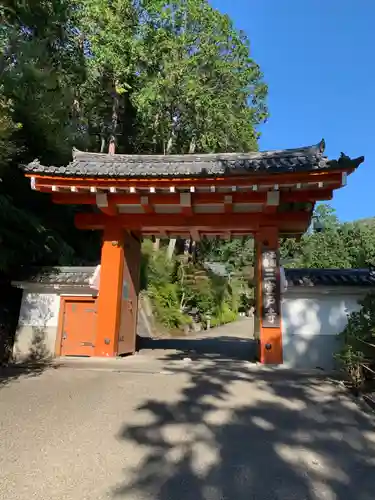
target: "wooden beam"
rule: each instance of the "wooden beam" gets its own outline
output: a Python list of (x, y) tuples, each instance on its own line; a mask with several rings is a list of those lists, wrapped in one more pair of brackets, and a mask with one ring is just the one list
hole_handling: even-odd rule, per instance
[(267, 200), (266, 202), (267, 206), (277, 207), (280, 203), (280, 191), (276, 190), (272, 191), (268, 191), (267, 194)]
[(280, 203), (286, 203), (299, 202), (303, 203), (306, 202), (310, 202), (330, 200), (333, 198), (333, 191), (334, 187), (324, 189), (298, 189), (291, 191), (287, 193), (280, 191)]
[[(140, 203), (145, 213), (149, 214), (154, 213), (154, 208), (150, 202), (150, 197), (148, 196), (141, 196), (140, 199)], [(115, 199), (114, 202), (115, 204)]]
[[(95, 194), (83, 193), (73, 194), (62, 192), (52, 192), (52, 201), (57, 204), (61, 204), (66, 205), (64, 204), (85, 205), (96, 205), (96, 198)], [(45, 190), (42, 191), (46, 192)]]
[(107, 207), (99, 207), (101, 211), (102, 212), (107, 215), (111, 216), (115, 216), (118, 215), (118, 211), (116, 206), (110, 205)]
[[(262, 204), (267, 202), (267, 192), (235, 192), (230, 195), (218, 193), (195, 193), (191, 194), (191, 205), (220, 204), (225, 204), (227, 195), (232, 197), (232, 203), (251, 203)], [(333, 194), (331, 189), (301, 189), (293, 191), (280, 191), (280, 203), (325, 201), (332, 199)], [(59, 204), (96, 205), (96, 198), (95, 194), (87, 193), (52, 192), (52, 202)], [(142, 200), (143, 196), (136, 194), (116, 193), (118, 194), (108, 194), (108, 200), (116, 205), (142, 205)], [(167, 193), (165, 194), (156, 194), (147, 196), (150, 205), (180, 205), (180, 195), (177, 193)]]
[(95, 203), (99, 208), (108, 207), (108, 197), (107, 193), (97, 193), (95, 196)]
[[(340, 186), (342, 182), (342, 172), (351, 173), (352, 169), (330, 171), (297, 172), (268, 175), (244, 175), (225, 177), (219, 177), (211, 178), (207, 177), (187, 178), (166, 178), (152, 179), (152, 188), (156, 190), (159, 188), (167, 189), (171, 184), (177, 188), (190, 188), (193, 184), (196, 189), (200, 187), (221, 186), (228, 186), (229, 188), (234, 185), (239, 186), (259, 186), (263, 184), (269, 185), (271, 179), (280, 186), (284, 184), (304, 183), (308, 182), (317, 183), (320, 181), (325, 183), (330, 182), (335, 182)], [(113, 187), (122, 189), (133, 187), (136, 181), (138, 188), (146, 188), (150, 189), (151, 180), (147, 177), (134, 179), (110, 179), (94, 177), (74, 177), (44, 176), (30, 175), (25, 175), (35, 179), (35, 185), (36, 189), (45, 186), (50, 186), (55, 185), (70, 188), (73, 184), (78, 188), (90, 187), (94, 185), (101, 188), (108, 188)]]
[(263, 208), (264, 213), (268, 214), (272, 214), (277, 213), (278, 208), (277, 206), (267, 205)]
[(116, 205), (111, 201), (106, 193), (96, 193), (95, 198), (96, 204), (99, 209), (105, 214), (107, 215), (114, 216), (118, 214), (118, 211)]
[(278, 186), (276, 190), (271, 190), (267, 192), (267, 198), (266, 203), (264, 209), (265, 213), (269, 214), (276, 213), (280, 204), (280, 191), (278, 191)]
[[(224, 232), (236, 229), (241, 229), (252, 232), (262, 225), (266, 225), (278, 226), (284, 224), (292, 224), (303, 225), (307, 224), (311, 216), (309, 212), (299, 211), (301, 212), (288, 212), (272, 214), (256, 213), (244, 213), (222, 214), (194, 214), (190, 216), (185, 216), (181, 214), (123, 214), (112, 217), (114, 223), (121, 227), (131, 230), (141, 230), (144, 228), (161, 228), (166, 231), (171, 231), (175, 230), (188, 231), (193, 227), (200, 231), (211, 231), (217, 229)], [(86, 213), (76, 214), (75, 222), (78, 228), (83, 229), (102, 229), (108, 222), (108, 216), (104, 214)]]
[(199, 242), (201, 239), (201, 237), (199, 232), (200, 231), (195, 228), (191, 228), (190, 231), (191, 237), (194, 241)]
[(228, 195), (224, 196), (224, 212), (227, 213), (232, 213), (233, 211), (233, 196), (231, 195)]
[(181, 207), (181, 213), (186, 216), (190, 216), (193, 214), (192, 203), (192, 196), (190, 192), (185, 194), (185, 192), (179, 194), (179, 204)]

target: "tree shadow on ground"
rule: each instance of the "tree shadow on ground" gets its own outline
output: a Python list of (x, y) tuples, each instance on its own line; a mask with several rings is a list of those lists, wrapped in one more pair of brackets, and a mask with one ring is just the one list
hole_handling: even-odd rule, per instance
[(242, 361), (222, 363), (210, 358), (188, 364), (175, 364), (179, 354), (166, 354), (163, 359), (174, 377), (182, 377), (181, 391), (168, 396), (166, 391), (150, 398), (137, 409), (135, 424), (128, 422), (120, 432), (119, 439), (123, 440), (125, 449), (143, 451), (143, 461), (135, 461), (133, 470), (125, 470), (126, 480), (113, 493), (114, 498), (173, 500), (231, 500), (294, 500), (369, 500), (374, 498), (375, 442), (374, 416), (361, 410), (340, 385), (321, 376), (302, 375), (292, 371), (257, 369)]
[(57, 368), (55, 365), (48, 361), (28, 360), (23, 362), (1, 366), (0, 369), (0, 388), (7, 385), (12, 382), (21, 378), (28, 377), (36, 377), (42, 374), (46, 370), (52, 367)]
[(0, 388), (19, 378), (30, 377), (36, 377), (42, 374), (44, 371), (52, 366), (56, 367), (53, 363), (52, 358), (46, 348), (45, 341), (46, 334), (44, 327), (32, 327), (32, 337), (27, 355), (20, 361), (14, 361), (10, 360), (8, 364), (0, 367)]
[(164, 350), (176, 350), (187, 356), (192, 356), (210, 354), (215, 354), (227, 358), (243, 360), (255, 360), (257, 353), (257, 342), (251, 339), (247, 339), (240, 337), (230, 337), (223, 336), (212, 338), (172, 338), (164, 339), (138, 338), (138, 349), (142, 351), (163, 349)]

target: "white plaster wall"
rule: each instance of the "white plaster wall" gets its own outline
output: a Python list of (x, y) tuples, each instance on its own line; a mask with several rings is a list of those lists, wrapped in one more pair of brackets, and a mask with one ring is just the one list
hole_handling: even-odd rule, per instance
[(84, 288), (64, 287), (64, 289), (56, 289), (39, 285), (31, 284), (28, 288), (24, 289), (15, 341), (13, 351), (13, 359), (21, 361), (27, 359), (48, 359), (55, 356), (56, 340), (59, 314), (60, 302), (60, 295), (67, 296), (92, 296), (91, 290)]
[(358, 302), (366, 293), (357, 294), (350, 293), (350, 289), (346, 291), (341, 290), (336, 293), (325, 294), (323, 289), (315, 292), (305, 292), (301, 290), (285, 294), (282, 303), (282, 320), (284, 364), (291, 367), (302, 368), (322, 368), (328, 370), (335, 368), (334, 353), (338, 351), (340, 347), (339, 339), (337, 334), (341, 332), (347, 323), (347, 317), (349, 313), (360, 309)]
[(60, 296), (52, 293), (38, 293), (30, 292), (25, 290), (23, 294), (19, 320), (19, 326), (51, 327), (57, 327), (60, 301)]
[(13, 356), (15, 360), (36, 359), (38, 360), (52, 358), (55, 354), (55, 346), (59, 313), (60, 296), (54, 293), (35, 293), (25, 290), (23, 293), (20, 314), (13, 352)]

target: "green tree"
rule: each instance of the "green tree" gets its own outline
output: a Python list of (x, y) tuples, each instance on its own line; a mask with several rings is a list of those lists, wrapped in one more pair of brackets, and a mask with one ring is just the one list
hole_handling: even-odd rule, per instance
[(365, 223), (358, 221), (350, 223), (341, 224), (341, 234), (351, 261), (351, 267), (356, 268), (365, 268), (371, 266), (371, 267), (375, 266), (375, 234), (374, 227)]
[(229, 18), (211, 7), (206, 0), (176, 0), (166, 3), (159, 0), (146, 0), (140, 3), (140, 18), (148, 21), (139, 24), (139, 34), (136, 46), (137, 58), (138, 85), (133, 95), (133, 101), (137, 110), (143, 146), (147, 143), (149, 152), (180, 153), (235, 151), (257, 150), (257, 137), (256, 126), (267, 118), (265, 102), (267, 88), (263, 81), (259, 67), (250, 56), (249, 43), (245, 35), (235, 30)]
[(3, 48), (1, 63), (3, 90), (4, 96), (12, 101), (12, 115), (14, 122), (23, 124), (16, 136), (17, 145), (21, 146), (22, 154), (18, 156), (19, 160), (29, 161), (37, 157), (57, 163), (65, 163), (71, 156), (71, 148), (77, 141), (77, 128), (74, 120), (75, 106), (75, 89), (84, 80), (84, 65), (81, 60), (83, 56), (73, 24), (74, 14), (72, 3), (66, 0), (58, 0), (35, 2), (26, 0), (7, 2), (8, 6), (2, 13), (2, 22), (1, 41)]
[(373, 376), (375, 368), (375, 294), (368, 294), (361, 302), (361, 309), (350, 314), (348, 318), (348, 322), (345, 328), (340, 334), (340, 338), (343, 342), (341, 350), (336, 357), (340, 361), (350, 380), (354, 387), (359, 389), (363, 389), (367, 379), (373, 381)]
[(109, 143), (118, 146), (118, 152), (131, 152), (133, 147), (135, 128), (135, 111), (130, 98), (137, 78), (136, 69), (137, 56), (135, 49), (139, 19), (136, 2), (129, 0), (118, 0), (114, 2), (109, 2), (105, 0), (76, 0), (77, 10), (77, 23), (81, 42), (85, 49), (87, 77), (79, 92), (80, 113), (85, 124), (89, 138), (90, 148), (105, 152)]
[[(340, 226), (340, 222), (337, 216), (336, 212), (330, 205), (321, 203), (317, 205), (314, 211), (313, 217), (314, 221), (318, 222), (322, 230), (327, 231), (333, 230), (337, 230)], [(312, 228), (314, 231), (314, 224)]]
[(281, 256), (288, 261), (288, 267), (327, 268), (359, 268), (373, 266), (375, 262), (375, 233), (373, 225), (359, 221), (348, 223), (340, 222), (334, 209), (327, 204), (319, 204), (314, 212), (313, 221), (318, 222), (319, 230), (314, 229), (315, 223), (299, 241), (293, 240), (281, 241)]
[(247, 266), (254, 264), (254, 241), (252, 237), (246, 237), (242, 238), (235, 238), (231, 240), (213, 239), (205, 239), (199, 243), (198, 252), (198, 259), (200, 262), (213, 261), (225, 263), (228, 272), (231, 272), (240, 270)]
[[(235, 30), (229, 18), (211, 7), (206, 0), (175, 0), (167, 3), (157, 0), (148, 0), (140, 3), (139, 18), (148, 21), (140, 23), (135, 51), (136, 57), (137, 83), (132, 94), (132, 101), (137, 112), (137, 122), (139, 126), (138, 150), (161, 154), (257, 150), (257, 136), (256, 126), (267, 118), (267, 110), (265, 104), (267, 89), (258, 66), (250, 56), (249, 43), (245, 35)], [(173, 254), (176, 240), (170, 240), (169, 255)]]
[(74, 11), (71, 2), (58, 0), (34, 2), (26, 1), (5, 2), (0, 11), (1, 20), (0, 35), (1, 52), (0, 57), (1, 89), (0, 162), (2, 181), (0, 185), (0, 199), (1, 209), (0, 238), (1, 242), (0, 269), (9, 272), (21, 265), (36, 263), (51, 264), (73, 262), (74, 250), (86, 236), (79, 237), (72, 227), (74, 208), (53, 206), (48, 196), (32, 192), (28, 182), (17, 168), (19, 164), (38, 158), (48, 163), (59, 164), (70, 161), (72, 146), (80, 140), (81, 131), (75, 119), (75, 89), (84, 79), (84, 66), (82, 62), (82, 52), (74, 27)]

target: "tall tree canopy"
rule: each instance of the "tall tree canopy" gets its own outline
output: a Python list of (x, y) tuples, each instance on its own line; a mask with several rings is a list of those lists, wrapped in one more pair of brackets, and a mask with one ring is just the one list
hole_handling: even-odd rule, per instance
[(321, 268), (364, 268), (375, 265), (375, 232), (374, 220), (349, 222), (341, 223), (338, 218), (335, 211), (328, 205), (322, 204), (317, 206), (314, 215), (314, 219), (319, 222), (319, 231), (315, 230), (313, 225), (307, 233), (303, 235), (300, 241), (290, 240), (282, 242), (281, 249), (281, 255), (288, 263), (287, 265), (294, 267)]
[(158, 0), (149, 0), (142, 3), (140, 17), (143, 21), (139, 27), (139, 40), (136, 45), (137, 62), (136, 66), (139, 73), (139, 82), (134, 94), (134, 100), (141, 122), (141, 128), (147, 135), (143, 137), (152, 152), (182, 153), (195, 152), (249, 151), (257, 149), (257, 135), (255, 127), (266, 118), (267, 112), (264, 102), (267, 90), (258, 66), (250, 56), (248, 40), (244, 34), (235, 30), (229, 18), (215, 10), (204, 0), (175, 0), (168, 3)]
[(72, 146), (93, 151), (106, 151), (110, 143), (120, 152), (167, 153), (238, 151), (257, 149), (257, 125), (266, 119), (267, 111), (265, 104), (267, 89), (258, 66), (251, 57), (248, 40), (244, 34), (236, 30), (229, 18), (212, 8), (206, 0), (175, 0), (167, 3), (156, 0), (55, 0), (6, 0), (0, 8), (0, 168), (3, 181), (0, 187), (0, 235), (1, 243), (0, 268), (8, 272), (21, 264), (91, 262), (98, 258), (98, 236), (79, 233), (73, 229), (74, 207), (54, 207), (46, 195), (31, 192), (17, 167), (36, 158), (51, 164), (63, 164), (70, 161)]
[[(117, 152), (170, 153), (244, 151), (257, 149), (257, 126), (268, 117), (265, 102), (267, 90), (259, 67), (252, 58), (248, 38), (235, 29), (229, 18), (211, 7), (206, 0), (118, 0), (110, 2), (103, 0), (6, 0), (0, 7), (0, 206), (0, 269), (8, 272), (22, 264), (92, 263), (99, 258), (99, 234), (77, 232), (73, 225), (74, 207), (53, 206), (48, 196), (31, 191), (17, 166), (37, 158), (52, 165), (70, 162), (72, 146), (93, 151), (106, 151), (112, 142)], [(359, 267), (375, 264), (374, 225), (366, 223), (341, 223), (328, 206), (318, 206), (315, 217), (323, 222), (324, 230), (320, 232), (311, 230), (298, 242), (291, 240), (282, 243), (282, 256), (295, 266), (312, 267)], [(229, 262), (232, 269), (253, 262), (253, 248), (250, 240), (222, 243), (210, 242), (200, 245), (201, 257)]]

